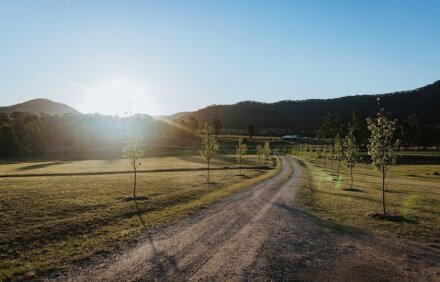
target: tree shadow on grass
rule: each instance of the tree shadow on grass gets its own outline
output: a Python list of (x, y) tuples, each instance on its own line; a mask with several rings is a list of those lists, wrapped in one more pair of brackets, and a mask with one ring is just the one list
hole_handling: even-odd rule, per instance
[(69, 162), (56, 161), (54, 162), (49, 162), (39, 163), (22, 167), (18, 168), (17, 169), (17, 170), (24, 171), (29, 170), (42, 168), (51, 166), (65, 164)]
[(252, 177), (242, 174), (237, 174), (234, 176), (236, 176), (248, 179)]
[(370, 218), (378, 220), (390, 221), (391, 222), (404, 223), (417, 224), (417, 221), (401, 215), (394, 215), (379, 213), (372, 213), (367, 215)]
[(142, 201), (149, 200), (149, 197), (147, 196), (138, 196), (134, 197), (130, 196), (131, 197), (125, 197), (120, 200), (124, 202), (135, 201), (136, 203), (137, 206), (137, 201)]
[(170, 281), (167, 276), (167, 269), (172, 269), (175, 271), (179, 271), (176, 260), (173, 256), (169, 256), (164, 252), (158, 250), (155, 245), (154, 240), (150, 232), (139, 208), (137, 197), (134, 200), (137, 212), (137, 216), (138, 216), (140, 220), (144, 230), (144, 234), (146, 235), (148, 242), (151, 246), (154, 269), (152, 273), (155, 277), (151, 277), (151, 279), (161, 281)]
[(362, 190), (357, 188), (345, 188), (347, 189), (342, 189), (343, 191), (352, 192), (357, 192), (366, 193)]

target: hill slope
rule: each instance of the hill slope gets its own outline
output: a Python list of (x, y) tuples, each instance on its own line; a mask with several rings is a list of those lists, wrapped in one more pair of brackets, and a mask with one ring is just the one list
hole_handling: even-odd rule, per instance
[(0, 112), (3, 113), (9, 114), (16, 111), (23, 112), (27, 112), (37, 114), (44, 113), (50, 115), (62, 115), (66, 113), (79, 114), (80, 112), (65, 104), (63, 104), (46, 99), (34, 99), (18, 104), (4, 107), (0, 107)]
[(376, 97), (381, 96), (381, 106), (394, 115), (397, 119), (402, 119), (412, 113), (416, 113), (422, 123), (434, 125), (440, 124), (440, 80), (432, 84), (413, 90), (377, 95), (364, 95), (350, 96), (332, 99), (314, 99), (298, 101), (282, 101), (274, 103), (264, 103), (249, 101), (241, 102), (231, 105), (213, 105), (185, 115), (178, 119), (186, 119), (192, 116), (196, 117), (200, 123), (212, 122), (215, 117), (222, 122), (223, 128), (243, 130), (247, 124), (252, 124), (258, 129), (289, 129), (299, 133), (309, 133), (318, 127), (323, 117), (328, 113), (334, 112), (338, 114), (345, 120), (349, 120), (353, 111), (358, 111), (364, 116), (374, 116), (378, 109)]

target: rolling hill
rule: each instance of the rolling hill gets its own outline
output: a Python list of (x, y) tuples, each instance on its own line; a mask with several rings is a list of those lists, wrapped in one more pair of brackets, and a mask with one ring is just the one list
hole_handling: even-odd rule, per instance
[(50, 115), (62, 115), (66, 113), (79, 114), (81, 113), (69, 106), (61, 103), (56, 102), (46, 99), (34, 99), (22, 103), (4, 107), (0, 107), (0, 113), (4, 113), (8, 115), (13, 112), (27, 112), (37, 114), (44, 113)]
[(253, 124), (260, 132), (269, 129), (291, 130), (297, 133), (310, 134), (318, 127), (323, 117), (328, 113), (338, 113), (346, 122), (350, 119), (353, 111), (359, 111), (363, 117), (374, 116), (378, 109), (376, 97), (381, 97), (381, 106), (393, 114), (395, 118), (402, 119), (413, 113), (417, 115), (422, 123), (432, 125), (440, 125), (440, 80), (434, 83), (414, 90), (375, 95), (365, 95), (349, 96), (331, 99), (313, 99), (297, 101), (290, 100), (271, 103), (264, 103), (252, 101), (245, 101), (230, 105), (213, 105), (178, 117), (178, 120), (187, 119), (192, 116), (196, 117), (200, 123), (211, 122), (216, 118), (220, 120), (223, 126), (227, 131), (242, 130), (249, 124)]

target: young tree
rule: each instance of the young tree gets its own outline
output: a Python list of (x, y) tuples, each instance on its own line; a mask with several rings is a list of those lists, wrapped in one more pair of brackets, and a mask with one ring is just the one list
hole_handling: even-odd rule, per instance
[(142, 136), (138, 133), (129, 133), (126, 138), (124, 147), (123, 148), (123, 157), (129, 160), (130, 164), (133, 169), (134, 174), (133, 193), (133, 199), (136, 199), (136, 192), (137, 168), (142, 164), (138, 161), (144, 156), (143, 145), (143, 140)]
[(344, 160), (346, 165), (350, 170), (350, 178), (351, 182), (350, 189), (353, 189), (353, 169), (354, 167), (357, 163), (359, 159), (358, 154), (358, 148), (356, 144), (356, 141), (351, 130), (350, 130), (349, 134), (344, 138), (343, 147), (344, 145)]
[(207, 182), (209, 185), (210, 165), (211, 158), (214, 157), (219, 149), (219, 145), (216, 140), (214, 136), (212, 136), (213, 131), (211, 126), (207, 123), (206, 122), (204, 129), (202, 130), (201, 141), (201, 150), (200, 152), (203, 157), (207, 160)]
[(371, 135), (368, 146), (368, 153), (371, 157), (373, 167), (382, 174), (382, 196), (383, 212), (386, 217), (385, 190), (385, 179), (387, 171), (391, 165), (395, 163), (396, 158), (394, 154), (394, 147), (398, 145), (398, 141), (394, 142), (393, 137), (396, 127), (397, 120), (389, 119), (383, 107), (377, 114), (375, 119), (368, 118), (367, 122)]
[(343, 149), (343, 144), (339, 134), (338, 134), (335, 139), (335, 157), (338, 163), (337, 171), (338, 179), (340, 178), (340, 169), (342, 161)]
[(264, 148), (264, 155), (265, 161), (265, 165), (267, 164), (267, 160), (270, 159), (271, 153), (272, 152), (270, 146), (269, 142), (267, 141), (266, 140), (263, 150)]
[(260, 163), (258, 162), (264, 158), (264, 147), (260, 144), (256, 146), (256, 150), (257, 158), (256, 160), (257, 164)]
[(222, 125), (220, 121), (221, 120), (219, 120), (215, 118), (213, 122), (214, 127), (214, 131), (216, 136), (220, 134), (221, 132)]
[(241, 171), (242, 166), (242, 162), (247, 151), (247, 147), (245, 143), (243, 143), (243, 138), (241, 137), (239, 137), (238, 144), (236, 148), (236, 155), (237, 161), (239, 164), (240, 174), (241, 176), (242, 169)]

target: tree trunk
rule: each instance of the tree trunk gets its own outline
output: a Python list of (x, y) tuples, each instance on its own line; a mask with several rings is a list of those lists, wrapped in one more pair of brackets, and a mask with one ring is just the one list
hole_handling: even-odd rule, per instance
[(240, 176), (242, 173), (242, 161), (240, 157), (239, 168), (240, 168), (239, 171)]
[(209, 184), (209, 180), (210, 168), (210, 161), (208, 158), (208, 165), (207, 180), (208, 185)]
[(134, 169), (134, 179), (133, 194), (133, 198), (136, 199), (136, 188), (137, 172), (135, 167)]
[(338, 175), (337, 178), (339, 181), (340, 175), (340, 165), (338, 162), (337, 175)]
[(382, 197), (383, 207), (383, 211), (385, 216), (387, 215), (386, 211), (385, 198), (385, 168), (383, 165), (382, 170)]
[(353, 188), (353, 172), (352, 174), (353, 167), (350, 167), (351, 182), (351, 191)]

